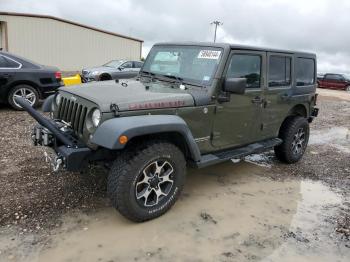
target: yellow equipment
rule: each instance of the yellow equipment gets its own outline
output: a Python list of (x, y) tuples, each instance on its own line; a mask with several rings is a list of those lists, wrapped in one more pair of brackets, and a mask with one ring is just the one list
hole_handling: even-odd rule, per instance
[(76, 75), (68, 77), (63, 77), (62, 80), (65, 86), (73, 85), (77, 85), (82, 84), (82, 80), (79, 74), (76, 74)]

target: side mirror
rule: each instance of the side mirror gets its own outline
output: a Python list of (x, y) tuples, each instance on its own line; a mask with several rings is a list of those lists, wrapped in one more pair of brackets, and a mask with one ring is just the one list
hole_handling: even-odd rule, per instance
[(120, 71), (124, 70), (124, 67), (123, 66), (119, 66), (118, 68)]
[(245, 78), (227, 78), (224, 83), (224, 90), (231, 93), (240, 94), (244, 94), (245, 92), (246, 87), (247, 83), (247, 79)]

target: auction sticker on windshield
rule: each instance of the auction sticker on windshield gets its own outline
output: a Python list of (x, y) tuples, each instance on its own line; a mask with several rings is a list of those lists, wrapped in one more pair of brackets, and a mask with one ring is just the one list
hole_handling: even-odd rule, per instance
[(216, 60), (219, 59), (221, 52), (222, 51), (210, 50), (201, 50), (198, 55), (198, 58), (203, 59), (212, 59)]

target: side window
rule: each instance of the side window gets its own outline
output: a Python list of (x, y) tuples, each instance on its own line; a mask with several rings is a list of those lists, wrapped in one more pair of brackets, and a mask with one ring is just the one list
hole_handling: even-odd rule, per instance
[(342, 81), (343, 79), (344, 78), (340, 75), (336, 74), (327, 74), (326, 77), (327, 80), (338, 81)]
[(278, 56), (270, 56), (269, 63), (269, 87), (273, 87), (288, 86), (291, 84), (291, 59), (290, 57)]
[(134, 68), (141, 68), (142, 67), (142, 63), (140, 62), (135, 61), (134, 64)]
[(5, 58), (7, 61), (8, 67), (11, 68), (17, 68), (21, 65), (19, 63), (13, 60), (9, 59), (5, 57)]
[(0, 56), (0, 68), (7, 68), (12, 69), (10, 68), (15, 69), (17, 68), (21, 65), (19, 63), (11, 59), (9, 59), (3, 56)]
[(0, 56), (0, 68), (6, 68), (8, 66), (7, 61), (5, 58), (6, 57)]
[(302, 86), (313, 85), (315, 82), (315, 62), (313, 59), (305, 58), (297, 58), (295, 67), (296, 69), (296, 80), (297, 86)]
[(126, 62), (123, 64), (121, 65), (125, 68), (132, 68), (132, 62), (128, 61), (130, 62)]
[(260, 88), (261, 76), (261, 56), (257, 55), (240, 54), (236, 54), (232, 56), (229, 67), (227, 73), (227, 78), (247, 78), (247, 88)]

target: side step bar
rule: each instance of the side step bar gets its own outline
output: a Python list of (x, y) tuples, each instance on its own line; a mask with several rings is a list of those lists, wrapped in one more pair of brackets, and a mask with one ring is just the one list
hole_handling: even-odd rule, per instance
[(201, 168), (205, 167), (226, 161), (235, 158), (240, 158), (239, 159), (251, 154), (264, 152), (268, 149), (278, 145), (282, 143), (283, 141), (279, 138), (275, 138), (271, 139), (255, 143), (242, 147), (234, 149), (231, 149), (211, 154), (203, 155), (200, 161), (195, 163), (195, 167)]

